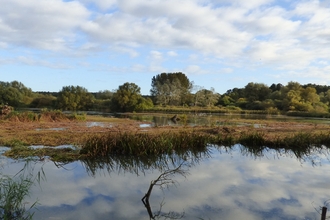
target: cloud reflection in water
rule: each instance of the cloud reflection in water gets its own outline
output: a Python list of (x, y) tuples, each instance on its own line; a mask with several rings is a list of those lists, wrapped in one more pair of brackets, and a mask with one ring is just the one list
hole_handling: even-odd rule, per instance
[[(329, 178), (325, 174), (329, 169), (328, 152), (315, 152), (307, 158), (298, 160), (291, 154), (283, 154), (270, 150), (264, 152), (264, 156), (258, 157), (245, 153), (239, 145), (226, 152), (225, 148), (211, 149), (211, 157), (207, 157), (189, 168), (189, 175), (185, 178), (181, 176), (174, 177), (180, 183), (175, 187), (171, 187), (163, 192), (155, 187), (150, 198), (152, 210), (157, 210), (163, 198), (165, 202), (164, 211), (185, 212), (185, 219), (253, 219), (319, 219), (319, 214), (314, 210), (330, 198), (330, 193), (328, 189)], [(148, 214), (141, 200), (148, 188), (151, 180), (157, 178), (161, 172), (156, 169), (145, 169), (137, 175), (133, 170), (115, 169), (109, 171), (99, 169), (94, 176), (88, 175), (85, 164), (80, 161), (65, 165), (63, 169), (57, 167), (49, 161), (37, 166), (42, 166), (46, 173), (47, 181), (41, 183), (41, 187), (36, 187), (32, 189), (31, 201), (38, 199), (40, 205), (33, 219), (148, 219)], [(3, 168), (3, 172), (12, 173), (20, 167), (22, 163), (13, 163)], [(314, 163), (310, 162), (310, 158), (314, 159)]]

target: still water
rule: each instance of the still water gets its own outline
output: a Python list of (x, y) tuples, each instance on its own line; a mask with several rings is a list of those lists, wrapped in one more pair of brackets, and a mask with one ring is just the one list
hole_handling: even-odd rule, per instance
[[(240, 219), (248, 220), (269, 219), (320, 219), (319, 208), (328, 202), (330, 198), (330, 176), (329, 151), (325, 149), (310, 152), (302, 158), (297, 158), (291, 151), (285, 152), (266, 149), (258, 156), (251, 154), (242, 146), (236, 145), (230, 148), (210, 146), (208, 152), (193, 154), (165, 156), (157, 159), (147, 158), (109, 158), (105, 161), (81, 161), (65, 164), (57, 164), (47, 159), (43, 161), (34, 160), (29, 163), (30, 170), (36, 174), (39, 170), (44, 170), (45, 178), (31, 187), (31, 195), (27, 200), (27, 204), (39, 201), (33, 219), (82, 219), (86, 220), (97, 219), (149, 219), (154, 216), (156, 220), (168, 217), (180, 216), (184, 219), (223, 219), (227, 220)], [(12, 160), (2, 156), (0, 160), (1, 173), (13, 175), (23, 168), (25, 161)], [(179, 167), (180, 172), (172, 173), (164, 178), (164, 182), (158, 182), (152, 189), (147, 207), (141, 200), (148, 191), (151, 181), (156, 180), (162, 173)]]

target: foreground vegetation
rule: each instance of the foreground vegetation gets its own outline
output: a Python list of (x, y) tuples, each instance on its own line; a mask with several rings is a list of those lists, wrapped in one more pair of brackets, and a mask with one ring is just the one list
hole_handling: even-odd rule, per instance
[(24, 167), (16, 174), (11, 176), (2, 174), (0, 168), (0, 219), (7, 220), (32, 220), (34, 214), (33, 210), (36, 209), (37, 201), (31, 204), (25, 202), (26, 198), (30, 195), (30, 188), (36, 184), (40, 184), (40, 181), (45, 178), (45, 175), (42, 168), (35, 176), (33, 173), (34, 168), (31, 164), (30, 161), (26, 161)]

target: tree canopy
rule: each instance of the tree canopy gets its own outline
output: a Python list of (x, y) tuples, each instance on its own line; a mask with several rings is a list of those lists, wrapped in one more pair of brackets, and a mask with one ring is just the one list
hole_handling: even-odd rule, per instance
[(112, 109), (123, 112), (134, 111), (137, 106), (141, 100), (142, 98), (140, 91), (140, 87), (134, 83), (129, 83), (127, 82), (122, 85), (119, 86), (117, 90), (113, 95), (112, 102)]
[(162, 73), (157, 75), (152, 78), (150, 94), (154, 99), (157, 104), (166, 105), (178, 105), (187, 104), (187, 100), (189, 96), (192, 86), (192, 82), (190, 82), (188, 78), (184, 73), (180, 72), (174, 73)]
[(4, 82), (0, 81), (0, 104), (7, 104), (11, 106), (16, 107), (22, 106), (30, 104), (32, 100), (34, 95), (31, 89), (26, 87), (21, 83), (17, 81), (8, 82)]
[(78, 86), (74, 86), (70, 85), (72, 86), (64, 86), (60, 92), (59, 93), (57, 99), (58, 107), (61, 109), (66, 110), (70, 110), (74, 111), (79, 110), (87, 110), (92, 108), (94, 101), (94, 97), (91, 93), (90, 94), (86, 88)]
[(266, 84), (250, 82), (243, 88), (234, 88), (221, 95), (216, 92), (213, 88), (207, 90), (202, 86), (193, 85), (184, 73), (179, 72), (177, 73), (162, 73), (152, 78), (151, 98), (141, 96), (140, 87), (133, 83), (125, 83), (119, 87), (114, 91), (107, 90), (91, 93), (84, 88), (79, 86), (65, 86), (58, 92), (34, 92), (18, 81), (8, 82), (0, 82), (0, 105), (8, 105), (16, 108), (22, 107), (45, 108), (58, 108), (64, 110), (81, 110), (120, 111), (124, 112), (131, 111), (140, 111), (152, 108), (154, 104), (164, 106), (168, 105), (177, 106), (181, 105), (190, 106), (197, 106), (209, 108), (217, 107), (222, 108), (250, 110), (282, 111), (286, 112), (291, 111), (329, 113), (330, 101), (330, 86), (310, 84), (302, 85), (298, 82), (290, 81), (285, 85), (273, 83), (269, 88)]

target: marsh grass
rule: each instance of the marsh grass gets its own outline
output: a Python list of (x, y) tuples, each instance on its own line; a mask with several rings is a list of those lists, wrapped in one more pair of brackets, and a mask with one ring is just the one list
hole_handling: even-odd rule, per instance
[[(32, 219), (33, 214), (27, 212), (24, 203), (24, 198), (29, 195), (29, 189), (33, 183), (30, 178), (25, 178), (21, 176), (15, 180), (7, 176), (1, 178), (0, 183), (0, 204), (1, 202), (0, 209), (0, 219), (8, 220), (19, 219), (19, 220), (24, 219)], [(31, 209), (36, 205), (34, 204), (27, 209)]]
[(112, 133), (97, 135), (93, 135), (87, 138), (80, 154), (85, 154), (91, 157), (103, 157), (110, 154), (121, 155), (135, 155), (139, 156), (144, 155), (154, 155), (166, 153), (168, 154), (174, 151), (197, 149), (204, 149), (210, 141), (211, 136), (197, 132), (171, 132), (166, 132), (154, 134), (155, 133), (140, 133), (126, 132)]
[(81, 158), (81, 155), (79, 154), (79, 150), (75, 150), (70, 148), (54, 149), (56, 148), (49, 147), (34, 149), (30, 147), (26, 146), (15, 146), (10, 149), (10, 150), (5, 152), (4, 155), (8, 157), (16, 159), (23, 158), (39, 157), (40, 160), (43, 160), (46, 156), (50, 158), (53, 161), (65, 162), (69, 162), (77, 160)]
[(79, 113), (66, 114), (59, 110), (50, 110), (44, 109), (39, 113), (37, 113), (29, 111), (25, 111), (21, 112), (17, 111), (12, 111), (7, 115), (2, 116), (1, 118), (5, 120), (21, 122), (25, 122), (44, 121), (65, 121), (70, 120), (85, 121), (86, 119), (86, 114), (84, 113)]
[(227, 133), (219, 129), (210, 129), (206, 130), (186, 131), (170, 131), (158, 133), (146, 133), (126, 132), (99, 134), (89, 136), (84, 142), (83, 147), (80, 153), (85, 156), (93, 158), (104, 157), (108, 155), (132, 155), (141, 156), (165, 154), (170, 154), (174, 152), (194, 151), (205, 150), (206, 147), (211, 145), (222, 146), (232, 146), (236, 144), (240, 144), (249, 149), (256, 154), (260, 154), (265, 148), (274, 149), (282, 149), (291, 150), (299, 156), (299, 152), (304, 153), (313, 148), (318, 148), (330, 146), (330, 133), (316, 133), (304, 132), (290, 133), (286, 135), (273, 136), (269, 136), (264, 132), (254, 130), (238, 133), (228, 131)]
[(24, 166), (16, 175), (12, 176), (2, 174), (0, 169), (0, 219), (7, 220), (28, 220), (33, 219), (34, 212), (31, 211), (37, 206), (37, 201), (31, 204), (25, 202), (25, 200), (30, 194), (30, 190), (31, 186), (37, 182), (39, 185), (41, 180), (45, 180), (45, 174), (42, 168), (36, 175), (33, 174), (34, 168), (29, 165), (31, 161), (27, 161)]

